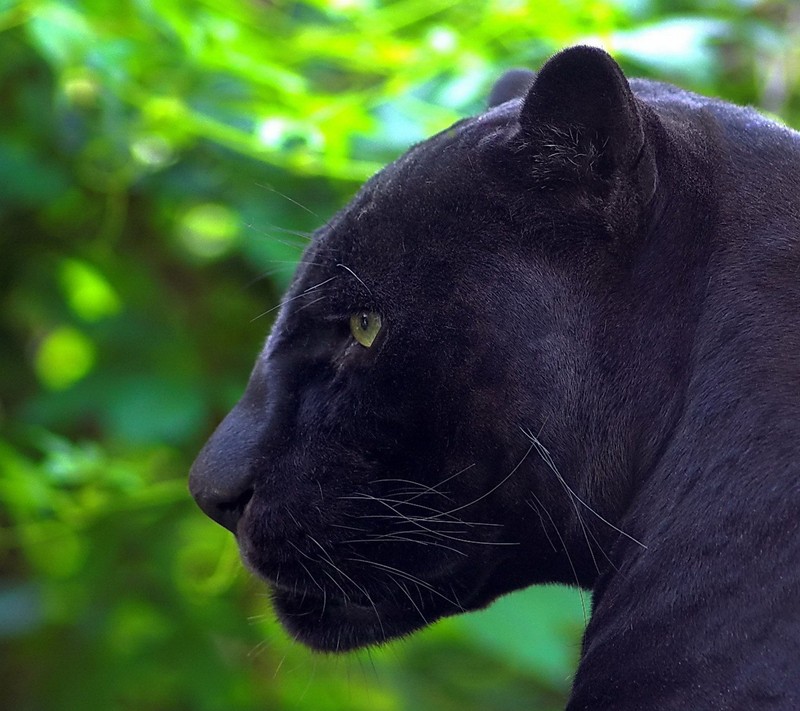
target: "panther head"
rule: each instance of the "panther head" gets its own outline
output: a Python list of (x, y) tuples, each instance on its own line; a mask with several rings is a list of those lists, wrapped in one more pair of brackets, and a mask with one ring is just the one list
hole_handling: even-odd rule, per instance
[[(348, 206), (314, 234), (243, 396), (203, 448), (191, 470), (190, 489), (202, 510), (235, 534), (245, 563), (268, 584), (280, 620), (297, 639), (320, 650), (346, 650), (404, 635), (443, 616), (484, 606), (503, 593), (538, 582), (554, 581), (591, 586), (614, 546), (631, 542), (621, 534), (621, 520), (632, 493), (633, 474), (655, 456), (680, 389), (678, 372), (687, 352), (666, 324), (683, 322), (688, 306), (653, 274), (638, 267), (652, 251), (662, 204), (657, 171), (674, 169), (663, 127), (647, 105), (635, 97), (617, 64), (601, 50), (578, 46), (553, 57), (537, 75), (515, 73), (497, 85), (488, 112), (460, 122), (414, 148), (369, 180)], [(657, 333), (649, 319), (655, 311), (663, 321)]]

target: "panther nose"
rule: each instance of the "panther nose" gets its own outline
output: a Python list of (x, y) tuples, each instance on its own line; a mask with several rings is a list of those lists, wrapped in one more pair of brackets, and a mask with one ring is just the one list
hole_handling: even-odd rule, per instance
[(248, 420), (237, 405), (225, 418), (202, 449), (191, 468), (189, 478), (189, 490), (201, 510), (210, 518), (235, 534), (239, 520), (252, 496), (254, 480), (253, 467), (253, 454), (255, 447), (253, 427), (248, 427)]

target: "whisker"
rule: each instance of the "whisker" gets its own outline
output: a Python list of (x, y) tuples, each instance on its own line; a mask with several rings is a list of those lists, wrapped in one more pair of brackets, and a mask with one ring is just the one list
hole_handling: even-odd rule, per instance
[[(246, 223), (245, 227), (251, 232), (283, 245), (302, 252), (308, 245), (311, 238), (304, 233), (284, 229), (273, 225), (266, 229), (252, 223)], [(297, 240), (293, 240), (285, 238), (278, 238), (272, 231), (277, 231), (287, 235), (295, 236), (301, 238)]]
[(348, 272), (365, 288), (368, 293), (372, 296), (372, 292), (369, 288), (359, 276), (349, 267), (341, 263), (337, 263), (336, 267), (345, 269)]
[(429, 486), (425, 484), (411, 480), (399, 478), (388, 478), (382, 479), (373, 480), (369, 482), (370, 485), (384, 483), (405, 483), (418, 488), (420, 491), (415, 491), (410, 488), (407, 492), (403, 491), (403, 493), (416, 494), (407, 500), (410, 501), (419, 496), (429, 493), (438, 495), (453, 500), (448, 495), (437, 490), (435, 486)]
[(330, 296), (325, 294), (298, 308), (295, 312), (299, 312), (314, 305), (315, 304), (325, 299), (330, 298)]
[(395, 578), (391, 578), (406, 596), (411, 604), (417, 612), (425, 625), (429, 625), (429, 622), (419, 607), (414, 600), (407, 588), (403, 585), (401, 581)]
[(301, 239), (305, 242), (310, 242), (313, 238), (314, 232), (305, 231), (282, 227), (272, 223), (268, 223), (268, 229), (277, 231), (284, 234), (295, 236)]
[[(382, 621), (376, 605), (369, 593), (366, 589), (357, 583), (338, 566), (333, 561), (329, 553), (314, 537), (309, 535), (309, 539), (320, 549), (324, 557), (321, 561), (329, 565), (340, 575), (354, 586), (357, 590), (363, 594), (371, 606), (375, 614), (379, 626), (384, 637), (386, 636)], [(345, 592), (338, 583), (334, 582), (342, 591), (345, 596), (345, 600), (349, 602), (349, 598)]]
[(436, 490), (444, 484), (448, 482), (466, 472), (475, 466), (477, 464), (473, 463), (466, 467), (447, 477), (443, 480), (429, 488)]
[[(421, 504), (411, 503), (410, 501), (385, 497), (378, 497), (364, 493), (359, 493), (349, 496), (342, 496), (341, 499), (350, 500), (370, 500), (387, 505), (393, 504), (402, 505), (406, 505), (425, 510), (434, 512), (437, 516), (442, 514), (441, 510)], [(459, 520), (458, 523), (466, 523)], [(393, 506), (391, 510), (396, 510)]]
[[(297, 562), (307, 574), (312, 583), (325, 595), (325, 590), (323, 586), (319, 584), (319, 583), (314, 576), (301, 560), (297, 560)], [(287, 542), (302, 556), (312, 562), (317, 562), (309, 556), (291, 541)], [(295, 580), (295, 594), (296, 592), (297, 583)]]
[(550, 536), (548, 532), (541, 513), (538, 507), (531, 502), (527, 502), (535, 512), (539, 518), (542, 529), (548, 542), (551, 546), (554, 552), (558, 553), (558, 551)]
[[(565, 542), (549, 511), (543, 505), (536, 495), (531, 490), (530, 494), (546, 514), (551, 523), (556, 534), (561, 544), (576, 583), (580, 598), (584, 622), (584, 626), (588, 625), (588, 620), (585, 601), (582, 589), (577, 572)], [(528, 501), (528, 506), (532, 505)]]
[(256, 183), (256, 186), (272, 192), (280, 196), (299, 207), (321, 221), (323, 219), (316, 213), (306, 206), (275, 188), (272, 185), (260, 183)]
[(443, 516), (449, 515), (473, 505), (486, 498), (508, 481), (520, 467), (532, 450), (534, 446), (532, 443), (531, 445), (514, 468), (503, 479), (490, 489), (480, 496), (468, 503), (442, 513)]
[[(454, 526), (463, 525), (470, 527), (481, 526), (498, 527), (502, 527), (502, 524), (478, 522), (468, 522), (457, 519), (451, 520), (443, 520), (435, 516), (409, 516), (396, 512), (392, 514), (362, 514), (353, 517), (360, 519), (393, 520), (398, 520), (407, 521), (414, 524), (429, 523), (445, 526), (454, 525)], [(431, 530), (432, 533), (438, 534), (440, 532)], [(451, 529), (450, 533), (454, 533)]]
[(285, 299), (281, 301), (273, 307), (253, 318), (250, 322), (252, 322), (295, 300), (300, 298), (332, 281), (337, 278), (337, 276), (333, 276), (306, 289), (300, 293), (288, 299)]
[(272, 268), (261, 272), (249, 280), (241, 287), (241, 291), (245, 292), (250, 289), (255, 285), (278, 274), (282, 274), (288, 276), (296, 271), (296, 268), (302, 265), (321, 267), (327, 266), (324, 263), (304, 260), (298, 257), (298, 259), (278, 260), (269, 260), (270, 264), (277, 265)]
[[(469, 527), (483, 526), (488, 527), (502, 527), (502, 524), (483, 522), (466, 521), (454, 516), (450, 516), (448, 512), (442, 512), (437, 509), (419, 504), (409, 504), (430, 511), (434, 511), (433, 515), (408, 515), (401, 512), (393, 503), (400, 505), (408, 504), (407, 501), (397, 501), (385, 498), (372, 496), (362, 493), (357, 495), (338, 497), (344, 500), (363, 500), (374, 501), (384, 506), (393, 512), (396, 516), (409, 521), (431, 523), (442, 525), (463, 525)], [(392, 516), (374, 514), (363, 514), (357, 518), (395, 518)]]
[(570, 494), (582, 505), (604, 523), (619, 533), (646, 550), (649, 548), (632, 536), (610, 522), (597, 512), (576, 493), (567, 483), (557, 469), (548, 451), (535, 435), (531, 431), (520, 428), (523, 433), (538, 449), (542, 458), (548, 466), (555, 474)]
[(595, 568), (600, 575), (601, 571), (594, 553), (594, 549), (589, 538), (595, 543), (598, 549), (606, 560), (615, 571), (619, 572), (617, 567), (608, 555), (591, 529), (584, 520), (577, 505), (573, 492), (567, 485), (562, 475), (558, 471), (552, 458), (546, 450), (542, 451), (542, 446), (540, 441), (537, 446), (537, 451), (545, 463), (556, 473), (557, 479), (566, 492), (575, 513), (584, 538), (586, 542), (589, 553)]
[(359, 527), (343, 525), (343, 524), (330, 523), (329, 525), (332, 527), (361, 532), (366, 534), (367, 530)]
[[(405, 521), (438, 538), (469, 544), (477, 545), (500, 546), (514, 546), (519, 545), (519, 542), (509, 541), (482, 541), (463, 538), (458, 536), (434, 530), (423, 525), (420, 521), (427, 521), (430, 519), (416, 519), (398, 514), (394, 516), (388, 515), (366, 515), (358, 517), (360, 518)], [(440, 524), (453, 523), (457, 522), (436, 521)]]
[(351, 539), (343, 542), (350, 544), (385, 543), (397, 542), (412, 543), (424, 546), (432, 546), (452, 551), (462, 556), (467, 557), (467, 553), (437, 541), (424, 541), (408, 537), (417, 532), (411, 531), (409, 532), (401, 532), (407, 535), (398, 535), (394, 534), (362, 539)]
[(363, 563), (384, 571), (388, 573), (392, 573), (401, 577), (419, 586), (440, 597), (450, 604), (464, 611), (461, 605), (448, 598), (438, 590), (431, 585), (411, 574), (393, 567), (367, 559), (351, 558), (351, 562)]
[[(416, 535), (438, 540), (444, 537), (442, 533), (425, 530), (414, 524), (416, 528), (406, 529), (401, 528), (380, 534), (376, 534), (371, 537), (380, 539), (398, 535)], [(460, 530), (449, 530), (449, 535), (465, 535), (469, 532)], [(394, 520), (400, 522), (405, 522), (401, 519), (387, 516), (383, 520)]]
[[(340, 590), (343, 596), (345, 603), (350, 603), (350, 598), (348, 594), (335, 578), (326, 570), (323, 569), (321, 572)], [(327, 562), (325, 561), (321, 561), (322, 563)]]

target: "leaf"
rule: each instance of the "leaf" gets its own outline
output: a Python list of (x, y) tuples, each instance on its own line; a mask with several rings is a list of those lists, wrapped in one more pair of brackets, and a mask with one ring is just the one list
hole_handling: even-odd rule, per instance
[(584, 625), (584, 614), (579, 594), (575, 589), (558, 586), (538, 586), (500, 598), (485, 611), (463, 618), (463, 630), (474, 642), (515, 666), (525, 668), (556, 689), (566, 689), (578, 660), (580, 639)]
[(30, 35), (34, 42), (53, 63), (61, 67), (65, 67), (82, 63), (87, 52), (96, 38), (87, 19), (79, 12), (64, 3), (56, 2), (42, 2), (37, 4), (36, 11), (27, 25)]

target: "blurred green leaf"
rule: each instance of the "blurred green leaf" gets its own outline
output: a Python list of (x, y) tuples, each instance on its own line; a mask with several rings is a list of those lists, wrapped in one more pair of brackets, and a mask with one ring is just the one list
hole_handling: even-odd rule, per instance
[(59, 390), (68, 387), (88, 374), (95, 362), (95, 350), (91, 341), (78, 330), (69, 326), (60, 326), (51, 331), (42, 341), (37, 352), (35, 362), (36, 370), (43, 384), (50, 389)]
[(463, 625), (467, 634), (486, 649), (503, 658), (512, 666), (526, 669), (554, 688), (566, 692), (573, 671), (577, 663), (582, 633), (589, 614), (588, 604), (589, 594), (559, 586), (539, 586), (502, 598), (480, 615), (471, 616)]
[(96, 35), (92, 28), (88, 19), (79, 10), (75, 9), (65, 2), (42, 2), (37, 3), (36, 11), (31, 17), (27, 26), (33, 40), (52, 63), (61, 67), (82, 64), (88, 48), (96, 41)]
[(74, 259), (65, 259), (61, 265), (61, 280), (67, 302), (75, 314), (87, 321), (95, 321), (116, 314), (121, 308), (120, 298), (108, 281), (95, 269), (87, 263)]

